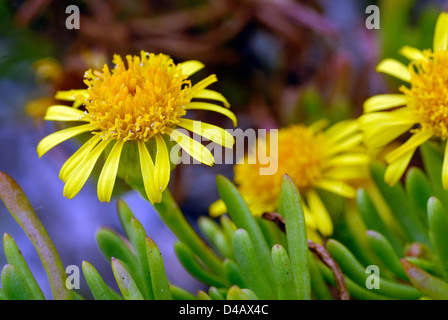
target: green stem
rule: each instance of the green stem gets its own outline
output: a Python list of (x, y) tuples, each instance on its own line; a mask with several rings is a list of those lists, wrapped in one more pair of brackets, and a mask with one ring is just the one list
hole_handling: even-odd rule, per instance
[(164, 222), (178, 238), (182, 242), (188, 245), (204, 263), (209, 268), (218, 275), (223, 274), (222, 265), (222, 261), (195, 231), (193, 228), (183, 215), (168, 189), (166, 189), (163, 194), (162, 202), (154, 205), (160, 216)]

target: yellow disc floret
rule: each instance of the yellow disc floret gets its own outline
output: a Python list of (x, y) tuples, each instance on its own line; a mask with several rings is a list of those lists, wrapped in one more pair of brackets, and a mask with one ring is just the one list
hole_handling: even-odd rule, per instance
[(191, 82), (187, 80), (188, 76), (183, 73), (180, 65), (176, 65), (169, 56), (161, 54), (156, 55), (142, 52), (140, 56), (126, 56), (128, 68), (119, 56), (115, 54), (113, 62), (116, 66), (111, 71), (106, 64), (101, 72), (88, 70), (85, 82), (88, 86), (88, 100), (84, 103), (87, 110), (86, 116), (91, 118), (91, 124), (99, 129), (102, 139), (129, 140), (142, 140), (146, 142), (156, 134), (164, 134), (166, 129), (175, 126), (179, 120), (186, 112), (185, 107), (191, 100), (190, 92)]
[[(242, 194), (245, 195), (249, 203), (253, 199), (254, 205), (259, 204), (260, 208), (255, 209), (254, 211), (264, 212), (274, 210), (277, 204), (277, 198), (280, 192), (281, 181), (284, 175), (288, 174), (296, 184), (301, 193), (305, 193), (308, 189), (312, 188), (315, 184), (322, 176), (322, 166), (324, 159), (323, 149), (325, 137), (322, 132), (315, 133), (304, 125), (300, 124), (286, 128), (280, 130), (278, 136), (278, 155), (270, 155), (277, 157), (278, 165), (278, 171), (273, 175), (259, 175), (259, 168), (264, 166), (258, 162), (254, 165), (247, 163), (235, 165), (235, 182), (238, 184)], [(259, 143), (258, 148), (262, 148), (261, 152), (266, 154), (270, 153), (269, 147), (270, 143)], [(253, 152), (257, 151), (254, 147)]]
[(414, 112), (420, 120), (420, 126), (422, 131), (430, 132), (443, 139), (448, 138), (448, 51), (438, 51), (434, 52), (427, 50), (423, 52), (425, 58), (410, 64), (409, 69), (411, 75), (410, 88), (402, 87), (401, 90), (409, 99), (408, 105)]

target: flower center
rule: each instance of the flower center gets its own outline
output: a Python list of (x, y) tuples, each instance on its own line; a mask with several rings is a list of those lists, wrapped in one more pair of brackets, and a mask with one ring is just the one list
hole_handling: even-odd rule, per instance
[(421, 130), (428, 131), (443, 139), (448, 137), (448, 51), (437, 51), (433, 53), (429, 50), (424, 52), (425, 58), (415, 63), (411, 63), (409, 67), (411, 74), (411, 88), (401, 87), (400, 89), (409, 99), (408, 105), (420, 120)]
[(164, 133), (166, 129), (176, 125), (181, 117), (186, 113), (185, 106), (190, 100), (189, 93), (192, 84), (183, 73), (179, 65), (175, 65), (170, 57), (162, 54), (155, 55), (142, 52), (141, 57), (135, 56), (127, 56), (128, 68), (126, 68), (122, 60), (118, 55), (114, 56), (115, 68), (110, 71), (106, 64), (102, 72), (89, 70), (85, 76), (85, 82), (88, 86), (88, 93), (89, 97), (85, 103), (87, 112), (86, 116), (91, 118), (91, 124), (100, 130), (99, 134), (105, 139), (142, 140), (147, 141), (157, 133)]
[(279, 135), (279, 150), (278, 154), (279, 164), (279, 170), (282, 178), (285, 173), (291, 177), (301, 193), (312, 187), (322, 176), (323, 145), (325, 138), (324, 133), (315, 133), (303, 125), (299, 125), (288, 128)]
[[(318, 180), (322, 177), (323, 171), (323, 144), (325, 141), (325, 137), (323, 133), (315, 133), (303, 125), (298, 125), (285, 128), (280, 130), (278, 135), (278, 155), (272, 154), (273, 148), (269, 145), (277, 142), (267, 139), (267, 143), (261, 143), (259, 138), (258, 146), (260, 154), (265, 154), (270, 157), (271, 164), (262, 165), (258, 160), (256, 164), (247, 164), (247, 158), (244, 164), (239, 164), (235, 166), (235, 176), (234, 180), (238, 184), (242, 194), (246, 196), (250, 203), (252, 198), (255, 203), (260, 202), (265, 207), (259, 209), (265, 211), (274, 210), (277, 205), (277, 198), (280, 191), (281, 181), (285, 173), (288, 174), (296, 184), (300, 192), (302, 193), (313, 187)], [(274, 156), (278, 162), (278, 169), (276, 173), (272, 175), (260, 175), (260, 168), (271, 166)], [(252, 151), (256, 150), (254, 147)]]

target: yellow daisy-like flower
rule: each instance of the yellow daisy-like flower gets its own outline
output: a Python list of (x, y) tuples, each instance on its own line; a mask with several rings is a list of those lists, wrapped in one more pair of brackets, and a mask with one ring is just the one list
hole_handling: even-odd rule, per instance
[[(324, 204), (316, 191), (318, 189), (326, 190), (346, 198), (354, 198), (356, 194), (355, 184), (368, 178), (368, 169), (369, 157), (360, 145), (362, 141), (362, 134), (358, 130), (356, 121), (348, 120), (334, 125), (325, 131), (321, 129), (321, 122), (317, 122), (308, 127), (300, 124), (278, 130), (278, 155), (271, 154), (278, 162), (278, 171), (271, 175), (260, 175), (260, 168), (267, 167), (259, 162), (256, 156), (257, 149), (255, 145), (251, 150), (257, 162), (253, 164), (248, 164), (247, 157), (243, 164), (236, 164), (234, 168), (234, 179), (243, 197), (254, 215), (260, 215), (266, 212), (276, 211), (283, 175), (288, 174), (295, 183), (304, 200), (304, 208), (307, 225), (311, 231), (317, 230), (326, 237), (333, 233), (333, 225), (329, 214)], [(210, 208), (210, 214), (214, 216), (225, 213), (226, 209), (223, 202), (217, 201)], [(265, 139), (259, 138), (257, 144), (261, 150), (261, 154), (270, 154), (270, 148), (269, 136)]]
[[(49, 107), (44, 119), (56, 121), (78, 121), (86, 123), (56, 132), (42, 139), (37, 148), (39, 157), (61, 142), (83, 133), (90, 132), (92, 137), (65, 162), (60, 172), (60, 177), (65, 183), (63, 195), (70, 199), (77, 194), (86, 182), (99, 158), (104, 153), (108, 154), (100, 174), (97, 187), (99, 201), (110, 201), (124, 144), (135, 144), (140, 158), (135, 165), (140, 167), (145, 191), (148, 198), (153, 204), (161, 201), (162, 193), (168, 184), (170, 176), (170, 160), (168, 148), (163, 137), (168, 137), (177, 143), (194, 158), (207, 165), (213, 165), (214, 159), (209, 149), (175, 128), (182, 127), (226, 147), (232, 147), (234, 141), (230, 133), (219, 127), (204, 123), (184, 118), (187, 110), (195, 109), (215, 111), (229, 117), (236, 126), (236, 118), (230, 110), (227, 100), (219, 93), (205, 88), (218, 80), (214, 74), (192, 85), (188, 77), (203, 68), (203, 64), (197, 61), (191, 61), (175, 64), (169, 56), (162, 54), (152, 54), (142, 51), (140, 56), (127, 56), (127, 68), (119, 55), (115, 55), (113, 61), (115, 65), (112, 70), (105, 64), (101, 72), (90, 70), (86, 72), (84, 81), (88, 89), (59, 92), (55, 98), (74, 102), (74, 107), (58, 105)], [(146, 145), (151, 141), (155, 141), (156, 150), (153, 160)], [(197, 98), (213, 101), (218, 104), (198, 101)], [(75, 107), (84, 104), (85, 112)], [(214, 130), (215, 134), (210, 134), (210, 130)], [(209, 129), (208, 134), (203, 131)], [(225, 107), (219, 106), (221, 102)]]
[[(411, 61), (407, 66), (393, 59), (384, 59), (377, 67), (377, 71), (391, 75), (408, 83), (408, 86), (400, 86), (401, 94), (384, 94), (371, 97), (364, 104), (364, 115), (359, 118), (360, 128), (365, 132), (365, 143), (371, 150), (380, 150), (405, 133), (412, 133), (411, 137), (404, 143), (388, 152), (384, 158), (388, 165), (385, 175), (385, 181), (392, 186), (400, 179), (407, 167), (416, 149), (430, 138), (435, 137), (445, 140), (448, 136), (448, 13), (441, 13), (437, 21), (433, 42), (433, 49), (421, 51), (415, 48), (406, 46), (401, 49), (400, 53)], [(448, 190), (448, 145), (444, 157), (442, 177), (444, 188)]]

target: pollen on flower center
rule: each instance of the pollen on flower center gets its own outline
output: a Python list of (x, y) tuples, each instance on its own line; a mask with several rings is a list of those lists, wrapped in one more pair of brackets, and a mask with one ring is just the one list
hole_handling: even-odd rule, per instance
[(189, 95), (191, 84), (179, 65), (175, 65), (169, 56), (161, 54), (156, 55), (142, 52), (141, 57), (135, 56), (127, 56), (127, 69), (119, 55), (114, 56), (114, 69), (110, 70), (106, 64), (101, 72), (88, 70), (85, 77), (85, 82), (89, 87), (87, 91), (89, 97), (85, 103), (86, 109), (86, 117), (90, 117), (92, 125), (98, 129), (104, 139), (142, 140), (147, 141), (156, 134), (165, 132), (166, 128), (176, 125), (181, 117), (186, 113), (185, 106), (191, 99)]
[(322, 174), (323, 152), (322, 148), (325, 138), (323, 133), (315, 133), (311, 130), (303, 125), (298, 125), (286, 129), (283, 133), (279, 135), (279, 150), (279, 168), (284, 168), (283, 170), (292, 178), (301, 192), (305, 191), (313, 186), (317, 180), (321, 178)]
[(448, 138), (448, 51), (440, 51), (432, 52), (428, 50), (424, 52), (425, 59), (410, 64), (409, 69), (411, 73), (411, 88), (401, 87), (400, 89), (409, 99), (408, 105), (414, 112), (420, 120), (421, 130), (429, 131), (443, 139)]

